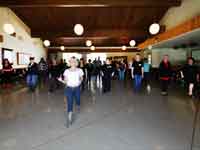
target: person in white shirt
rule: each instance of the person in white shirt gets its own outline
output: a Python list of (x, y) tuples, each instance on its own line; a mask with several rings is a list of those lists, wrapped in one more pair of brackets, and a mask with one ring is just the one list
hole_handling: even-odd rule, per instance
[(64, 91), (66, 98), (67, 96), (67, 105), (68, 111), (67, 109), (68, 115), (67, 115), (68, 117), (67, 126), (72, 123), (73, 107), (74, 97), (76, 101), (76, 104), (78, 112), (80, 112), (80, 86), (83, 80), (83, 76), (84, 74), (82, 70), (83, 69), (78, 68), (78, 62), (76, 58), (74, 57), (72, 57), (69, 62), (70, 68), (65, 70), (63, 75), (64, 79), (63, 81), (60, 77), (59, 80), (59, 81), (63, 82), (66, 85), (65, 92)]

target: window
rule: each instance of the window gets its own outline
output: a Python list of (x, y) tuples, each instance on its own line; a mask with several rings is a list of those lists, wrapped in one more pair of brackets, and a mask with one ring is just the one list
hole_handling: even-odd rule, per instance
[(100, 58), (100, 59), (102, 62), (106, 60), (107, 56), (106, 53), (89, 53), (91, 54), (87, 54), (87, 63), (90, 58), (92, 61), (96, 59)]

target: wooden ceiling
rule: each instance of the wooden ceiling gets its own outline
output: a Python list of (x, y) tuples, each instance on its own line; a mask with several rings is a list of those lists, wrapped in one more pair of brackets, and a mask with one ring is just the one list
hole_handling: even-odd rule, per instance
[[(179, 0), (55, 0), (36, 0), (32, 1), (24, 0), (0, 0), (0, 5), (10, 7), (16, 14), (19, 17), (31, 28), (33, 38), (34, 37), (40, 37), (43, 39), (47, 39), (51, 40), (53, 46), (58, 46), (62, 45), (67, 46), (85, 46), (85, 39), (91, 39), (95, 45), (100, 46), (120, 46), (123, 44), (128, 45), (130, 39), (135, 39), (139, 44), (149, 37), (148, 29), (149, 25), (160, 20), (167, 11), (169, 7), (175, 6), (179, 6), (182, 2)], [(80, 37), (76, 36), (73, 32), (73, 26), (78, 23), (83, 25), (85, 30), (84, 34)]]

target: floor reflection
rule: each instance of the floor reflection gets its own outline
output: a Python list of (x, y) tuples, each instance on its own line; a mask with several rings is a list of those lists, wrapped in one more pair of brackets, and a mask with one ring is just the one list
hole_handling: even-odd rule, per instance
[[(99, 143), (95, 141), (99, 141), (109, 147), (112, 142), (117, 142), (110, 147), (113, 149), (119, 147), (116, 145), (123, 145), (121, 149), (131, 149), (135, 146), (140, 150), (155, 149), (172, 150), (187, 150), (191, 133), (193, 115), (189, 101), (186, 97), (178, 95), (177, 91), (172, 89), (168, 97), (162, 97), (157, 86), (153, 87), (150, 95), (147, 94), (145, 90), (140, 93), (134, 93), (132, 86), (132, 81), (123, 82), (116, 80), (112, 82), (112, 89), (110, 93), (103, 94), (102, 91), (101, 80), (92, 80), (91, 84), (86, 86), (82, 92), (81, 101), (81, 114), (76, 120), (75, 124), (70, 129), (66, 129), (64, 125), (64, 112), (66, 109), (63, 87), (52, 93), (48, 93), (47, 88), (38, 89), (33, 93), (29, 92), (27, 88), (24, 88), (18, 91), (11, 91), (3, 92), (0, 96), (0, 149), (5, 150), (14, 150), (31, 149), (30, 147), (40, 150), (61, 149), (65, 149), (67, 145), (71, 145), (73, 149), (88, 148), (82, 142), (86, 137), (91, 140), (94, 145), (93, 149), (97, 149)], [(78, 140), (80, 147), (76, 147), (77, 143), (73, 143), (70, 139), (74, 141)], [(197, 134), (197, 139), (200, 139), (200, 134)], [(109, 135), (108, 139), (106, 139), (105, 135)], [(61, 143), (66, 143), (64, 147)], [(194, 141), (198, 144), (200, 142)], [(124, 142), (128, 144), (123, 144)]]

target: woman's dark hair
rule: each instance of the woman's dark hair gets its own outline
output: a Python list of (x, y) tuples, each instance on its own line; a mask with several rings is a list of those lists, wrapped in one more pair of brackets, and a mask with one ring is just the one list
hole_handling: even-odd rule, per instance
[(10, 67), (11, 65), (11, 64), (7, 58), (5, 59), (3, 59), (3, 63), (2, 64), (4, 68), (6, 63), (7, 62)]
[(148, 62), (148, 59), (146, 58), (143, 59), (144, 62)]
[(136, 53), (136, 55), (141, 56), (139, 53)]
[(84, 62), (84, 58), (79, 58), (81, 59), (79, 60)]
[(107, 58), (105, 59), (111, 61), (111, 59), (109, 58)]
[(34, 57), (31, 57), (28, 59), (33, 60), (34, 60)]

